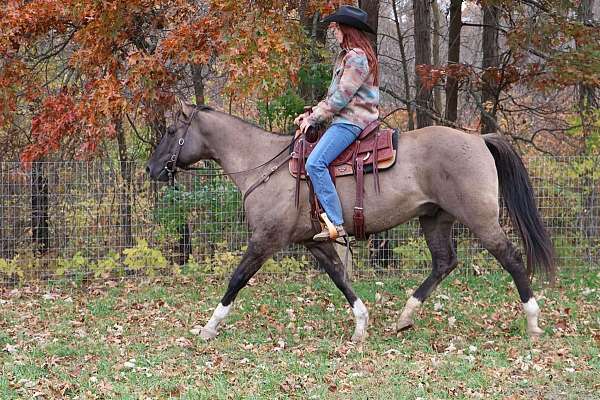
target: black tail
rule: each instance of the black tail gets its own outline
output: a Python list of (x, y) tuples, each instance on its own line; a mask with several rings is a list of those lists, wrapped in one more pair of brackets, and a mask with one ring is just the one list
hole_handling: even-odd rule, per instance
[(552, 281), (555, 275), (555, 266), (554, 262), (555, 254), (553, 245), (537, 210), (532, 187), (528, 174), (522, 160), (510, 144), (497, 134), (486, 134), (483, 138), (495, 161), (499, 179), (500, 189), (513, 224), (517, 227), (524, 244), (527, 258), (527, 271), (530, 276), (540, 272)]

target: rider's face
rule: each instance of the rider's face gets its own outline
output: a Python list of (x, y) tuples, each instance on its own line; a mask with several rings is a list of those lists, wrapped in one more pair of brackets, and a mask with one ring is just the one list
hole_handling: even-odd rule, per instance
[(332, 22), (329, 26), (329, 29), (333, 34), (338, 44), (341, 44), (343, 41), (343, 34), (339, 26), (336, 22)]

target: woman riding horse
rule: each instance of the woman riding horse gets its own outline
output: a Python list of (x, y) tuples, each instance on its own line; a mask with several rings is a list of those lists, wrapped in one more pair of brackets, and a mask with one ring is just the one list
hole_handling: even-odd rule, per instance
[[(340, 200), (328, 170), (329, 164), (335, 160), (339, 154), (355, 141), (364, 128), (379, 117), (379, 76), (378, 63), (375, 53), (365, 32), (375, 33), (367, 23), (367, 13), (359, 8), (348, 6), (342, 6), (336, 12), (324, 19), (341, 48), (333, 68), (333, 76), (326, 98), (319, 103), (308, 112), (297, 117), (294, 122), (301, 127), (299, 133), (306, 133), (309, 127), (318, 125), (332, 119), (331, 124), (308, 158), (306, 164), (306, 169), (318, 199), (327, 217), (336, 228), (338, 238), (346, 236)], [(313, 239), (317, 241), (330, 240), (329, 230), (325, 227), (322, 232), (315, 235)]]

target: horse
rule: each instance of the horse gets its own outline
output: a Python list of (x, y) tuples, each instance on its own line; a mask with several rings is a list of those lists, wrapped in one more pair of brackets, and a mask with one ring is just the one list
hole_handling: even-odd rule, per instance
[[(379, 173), (381, 192), (376, 194), (372, 179), (365, 179), (364, 210), (367, 233), (383, 232), (418, 216), (432, 258), (431, 273), (408, 299), (396, 325), (399, 331), (414, 326), (413, 315), (443, 279), (456, 268), (458, 261), (451, 235), (452, 227), (456, 220), (465, 225), (513, 278), (521, 300), (527, 323), (527, 333), (532, 337), (539, 337), (543, 332), (538, 325), (540, 310), (530, 285), (530, 276), (536, 271), (554, 277), (554, 248), (537, 210), (530, 181), (522, 160), (511, 146), (498, 134), (476, 135), (443, 126), (432, 126), (401, 133), (398, 144), (396, 165)], [(310, 219), (309, 192), (305, 184), (301, 189), (299, 207), (295, 205), (295, 181), (287, 170), (288, 148), (291, 136), (270, 133), (240, 118), (203, 106), (194, 106), (181, 102), (181, 106), (147, 163), (146, 170), (152, 180), (167, 181), (177, 168), (185, 169), (201, 160), (215, 160), (244, 196), (243, 206), (251, 234), (246, 251), (230, 278), (226, 291), (207, 323), (199, 332), (202, 339), (209, 340), (217, 336), (219, 327), (227, 316), (238, 293), (274, 253), (291, 244), (302, 244), (310, 251), (348, 301), (355, 319), (355, 328), (351, 340), (358, 343), (366, 337), (369, 314), (364, 302), (354, 293), (341, 260), (332, 241), (320, 242), (313, 241), (314, 229)], [(518, 228), (527, 256), (527, 270), (518, 248), (508, 239), (499, 222), (499, 192), (500, 188), (514, 225)], [(356, 181), (349, 176), (336, 179), (336, 183), (343, 209), (344, 221), (352, 221)], [(353, 235), (353, 224), (345, 224), (348, 234)]]

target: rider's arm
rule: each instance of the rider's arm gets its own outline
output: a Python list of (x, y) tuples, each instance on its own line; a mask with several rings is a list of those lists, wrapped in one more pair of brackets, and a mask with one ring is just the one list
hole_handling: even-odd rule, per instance
[(311, 125), (317, 125), (331, 118), (341, 110), (346, 107), (354, 95), (365, 81), (369, 75), (369, 67), (366, 55), (361, 49), (354, 49), (346, 54), (343, 60), (341, 74), (338, 84), (330, 90), (328, 96), (314, 107), (313, 106), (312, 113), (307, 117)]

